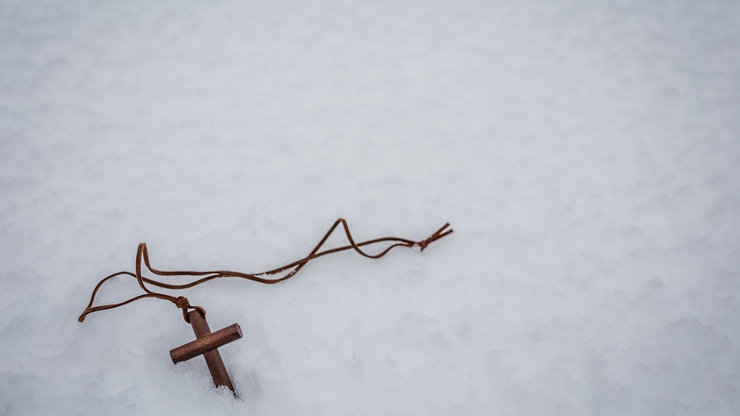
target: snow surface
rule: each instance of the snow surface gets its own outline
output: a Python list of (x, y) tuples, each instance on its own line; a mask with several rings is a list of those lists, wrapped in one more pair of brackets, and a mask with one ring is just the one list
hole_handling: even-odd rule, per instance
[[(564, 1), (340, 2), (4, 1), (0, 1), (0, 264), (0, 414), (419, 415), (738, 415), (740, 410), (740, 5), (738, 1)], [(147, 241), (155, 267), (259, 272), (305, 255), (338, 216), (347, 218), (357, 239), (393, 235), (421, 240), (449, 220), (456, 232), (423, 251), (398, 249), (378, 262), (347, 252), (313, 262), (292, 280), (271, 287), (237, 280), (217, 281), (185, 292), (193, 303), (205, 306), (213, 329), (239, 322), (245, 337), (220, 349), (241, 398), (216, 390), (201, 358), (173, 366), (167, 351), (194, 338), (177, 308), (151, 299), (76, 321), (98, 279), (117, 270), (133, 270), (136, 244)], [(139, 294), (132, 279), (105, 286), (101, 303)]]

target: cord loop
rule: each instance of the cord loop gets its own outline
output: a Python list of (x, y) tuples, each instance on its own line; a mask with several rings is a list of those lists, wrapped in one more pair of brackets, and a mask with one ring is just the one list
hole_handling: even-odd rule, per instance
[[(146, 298), (155, 298), (170, 301), (178, 308), (182, 310), (185, 321), (189, 323), (188, 311), (192, 309), (198, 310), (204, 317), (206, 312), (201, 306), (191, 306), (187, 298), (183, 296), (176, 297), (163, 293), (155, 292), (148, 289), (147, 284), (170, 290), (179, 290), (193, 287), (215, 279), (231, 277), (240, 278), (264, 284), (274, 284), (291, 278), (298, 272), (310, 261), (326, 255), (352, 249), (362, 256), (374, 259), (382, 257), (396, 246), (412, 247), (419, 244), (422, 252), (431, 243), (453, 232), (447, 223), (428, 238), (417, 242), (411, 240), (395, 237), (384, 237), (357, 243), (353, 239), (346, 221), (342, 218), (339, 218), (310, 253), (306, 257), (269, 271), (254, 274), (220, 270), (210, 271), (163, 271), (153, 268), (150, 263), (148, 249), (145, 243), (140, 243), (137, 250), (135, 269), (135, 273), (123, 271), (108, 276), (100, 280), (92, 292), (89, 304), (78, 318), (79, 322), (83, 322), (86, 316), (91, 313), (123, 306), (129, 303)], [(106, 281), (121, 275), (134, 277), (141, 288), (145, 293), (116, 304), (93, 306), (97, 292)], [(192, 276), (201, 278), (184, 284), (171, 284), (142, 276), (142, 262), (152, 274), (159, 276)], [(319, 251), (324, 244), (340, 224), (350, 244), (336, 248)], [(393, 244), (376, 254), (371, 254), (363, 251), (361, 247), (389, 241)], [(275, 278), (268, 278), (281, 273), (286, 274)]]

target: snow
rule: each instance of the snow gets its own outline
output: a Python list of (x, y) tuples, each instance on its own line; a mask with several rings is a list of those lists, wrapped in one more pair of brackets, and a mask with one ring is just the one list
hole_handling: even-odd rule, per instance
[[(730, 1), (374, 2), (122, 2), (2, 0), (0, 8), (0, 406), (0, 415), (97, 414), (558, 415), (737, 415), (740, 411), (740, 116), (740, 3)], [(212, 330), (239, 322), (245, 337), (220, 349), (240, 397), (215, 389), (202, 358), (172, 365), (168, 351), (194, 338), (180, 311), (165, 301), (145, 300), (76, 322), (97, 280), (111, 273), (133, 269), (137, 243), (147, 242), (154, 266), (163, 269), (226, 269), (257, 273), (306, 255), (337, 217), (345, 217), (358, 241), (388, 235), (422, 240), (449, 220), (456, 232), (423, 250), (398, 248), (378, 262), (348, 252), (316, 260), (292, 279), (271, 287), (238, 280), (219, 280), (184, 292), (191, 302), (205, 307)], [(101, 304), (139, 294), (134, 280), (122, 279), (103, 288)]]

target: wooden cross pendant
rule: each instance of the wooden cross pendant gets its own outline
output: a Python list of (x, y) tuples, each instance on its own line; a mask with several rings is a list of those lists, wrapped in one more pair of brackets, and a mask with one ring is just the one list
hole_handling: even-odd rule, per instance
[(234, 324), (212, 333), (204, 316), (197, 310), (192, 310), (187, 313), (197, 339), (171, 350), (170, 353), (172, 360), (176, 365), (179, 362), (188, 360), (199, 355), (203, 355), (216, 386), (226, 386), (233, 392), (234, 388), (224, 365), (223, 361), (217, 348), (231, 342), (242, 338), (242, 333), (238, 324)]

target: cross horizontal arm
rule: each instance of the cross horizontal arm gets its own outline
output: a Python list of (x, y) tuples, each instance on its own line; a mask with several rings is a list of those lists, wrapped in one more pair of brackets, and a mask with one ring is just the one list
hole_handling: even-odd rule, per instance
[(212, 350), (243, 337), (239, 324), (234, 324), (215, 332), (207, 334), (202, 337), (171, 350), (170, 353), (173, 363), (185, 361)]

